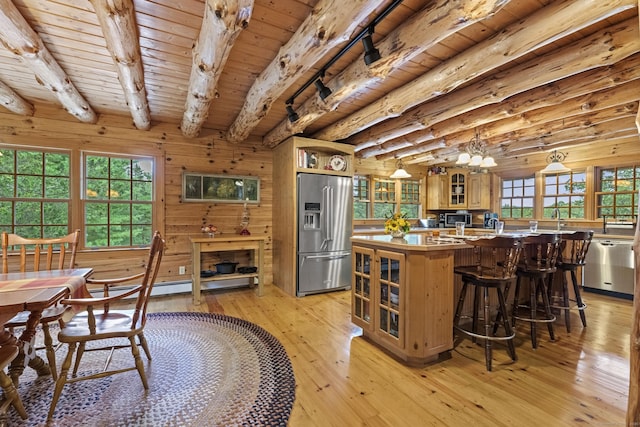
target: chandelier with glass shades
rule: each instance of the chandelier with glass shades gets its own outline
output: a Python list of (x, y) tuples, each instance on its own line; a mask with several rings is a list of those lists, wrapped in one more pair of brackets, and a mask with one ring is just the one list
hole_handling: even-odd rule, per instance
[(465, 151), (460, 154), (456, 162), (456, 165), (462, 165), (474, 168), (483, 169), (498, 166), (492, 156), (486, 154), (486, 143), (482, 140), (480, 138), (478, 130), (476, 128), (474, 138), (471, 139), (467, 146)]

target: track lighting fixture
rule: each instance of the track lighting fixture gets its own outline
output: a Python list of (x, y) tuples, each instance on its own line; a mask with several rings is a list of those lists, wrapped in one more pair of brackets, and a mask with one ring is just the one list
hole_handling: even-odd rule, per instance
[(318, 90), (320, 98), (324, 101), (332, 92), (327, 86), (326, 87), (320, 78), (313, 82)]
[(370, 31), (367, 35), (363, 37), (362, 41), (365, 50), (364, 59), (366, 65), (370, 65), (380, 59), (381, 57), (378, 49), (376, 49), (373, 43), (371, 35), (372, 31)]
[(286, 110), (288, 115), (288, 118), (291, 123), (296, 122), (299, 118), (298, 114), (295, 111), (292, 106), (290, 104), (286, 106)]
[(350, 49), (362, 39), (365, 51), (364, 58), (366, 65), (370, 65), (381, 58), (380, 52), (375, 47), (371, 36), (374, 32), (374, 28), (378, 24), (399, 5), (401, 4), (403, 0), (393, 0), (383, 11), (370, 22), (368, 27), (364, 28), (337, 53), (317, 72), (308, 80), (289, 98), (285, 102), (289, 120), (291, 122), (295, 122), (299, 117), (293, 109), (292, 105), (295, 99), (301, 95), (313, 82), (319, 91), (319, 95), (323, 101), (332, 93), (330, 89), (324, 85), (322, 79), (329, 68)]

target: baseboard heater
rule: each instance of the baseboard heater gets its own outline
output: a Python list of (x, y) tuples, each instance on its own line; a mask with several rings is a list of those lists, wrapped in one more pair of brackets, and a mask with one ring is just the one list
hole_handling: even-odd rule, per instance
[[(151, 294), (151, 296), (164, 296), (183, 293), (192, 293), (192, 282), (190, 281), (179, 281), (159, 282), (155, 284)], [(240, 278), (238, 279), (225, 281), (225, 285), (221, 286), (207, 286), (203, 284), (202, 288), (203, 290), (212, 289), (232, 288), (246, 286), (249, 284), (248, 279)], [(92, 297), (96, 297), (98, 298), (103, 296), (103, 290), (100, 288), (96, 288), (89, 291)], [(121, 286), (116, 289), (121, 292), (131, 289), (136, 285), (132, 285), (128, 286)], [(124, 299), (133, 299), (137, 297), (137, 295), (132, 295)]]

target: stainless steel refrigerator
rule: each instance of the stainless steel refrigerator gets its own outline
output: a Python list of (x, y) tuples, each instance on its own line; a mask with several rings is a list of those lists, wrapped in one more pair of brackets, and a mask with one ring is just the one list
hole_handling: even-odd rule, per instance
[(351, 288), (351, 245), (350, 240), (352, 229), (352, 178), (326, 175), (317, 175), (300, 173), (297, 178), (298, 214), (298, 230), (297, 251), (298, 257), (297, 280), (297, 296), (303, 296), (309, 294)]

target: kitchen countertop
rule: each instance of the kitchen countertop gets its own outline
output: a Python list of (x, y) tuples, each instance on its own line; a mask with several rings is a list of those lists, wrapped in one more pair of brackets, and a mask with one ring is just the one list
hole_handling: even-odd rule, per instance
[(459, 249), (471, 247), (465, 243), (465, 239), (473, 238), (475, 236), (468, 236), (460, 237), (454, 236), (432, 237), (426, 234), (420, 233), (409, 233), (403, 238), (394, 238), (389, 235), (370, 234), (366, 235), (365, 234), (355, 235), (351, 237), (351, 243), (365, 243), (374, 244), (377, 246), (391, 249), (402, 250), (437, 251), (451, 249)]

